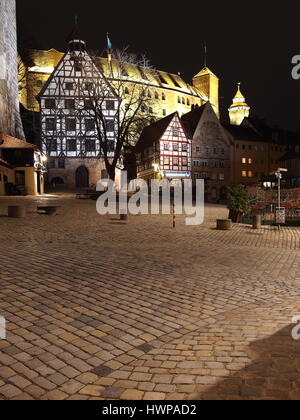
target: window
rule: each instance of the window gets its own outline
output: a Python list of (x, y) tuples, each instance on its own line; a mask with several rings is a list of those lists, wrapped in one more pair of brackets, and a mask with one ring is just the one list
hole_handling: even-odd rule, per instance
[(109, 110), (115, 110), (115, 102), (111, 100), (107, 100), (106, 103), (106, 109)]
[(188, 150), (188, 145), (187, 144), (183, 144), (182, 146), (182, 150), (183, 152), (187, 152)]
[(86, 131), (94, 131), (95, 129), (95, 120), (93, 119), (85, 119), (85, 127)]
[(56, 122), (55, 118), (46, 118), (46, 131), (55, 131), (56, 129)]
[(129, 88), (127, 87), (125, 87), (125, 91), (124, 89), (125, 95), (129, 95)]
[(65, 159), (59, 159), (58, 162), (58, 168), (61, 169), (65, 169)]
[(48, 109), (56, 109), (56, 103), (55, 99), (46, 99), (45, 102), (45, 108)]
[(66, 90), (73, 90), (74, 85), (73, 84), (72, 82), (66, 82), (65, 87)]
[(250, 157), (248, 160), (248, 164), (252, 164), (253, 162), (253, 161)]
[(159, 80), (162, 84), (167, 84), (166, 80), (164, 78), (161, 74), (158, 74)]
[(72, 118), (66, 118), (66, 130), (69, 131), (76, 131), (76, 119)]
[(153, 108), (151, 107), (149, 107), (149, 113), (152, 114), (153, 114)]
[(84, 107), (86, 110), (90, 110), (93, 109), (93, 101), (90, 99), (86, 100), (84, 100)]
[(173, 158), (173, 166), (179, 166), (179, 159), (177, 158)]
[(86, 83), (85, 84), (85, 90), (91, 92), (93, 89), (93, 84), (92, 82), (88, 82)]
[(253, 177), (253, 172), (252, 171), (248, 171), (248, 177), (251, 178)]
[(57, 150), (57, 140), (55, 139), (50, 139), (52, 140), (48, 140), (47, 145), (48, 151), (51, 152), (56, 152)]
[(182, 104), (184, 104), (185, 106), (186, 101), (185, 103), (185, 98), (182, 98)]
[(155, 91), (155, 99), (159, 99), (159, 95), (157, 91)]
[(179, 135), (179, 129), (175, 127), (172, 129), (173, 138), (174, 137), (178, 137)]
[(193, 166), (199, 167), (200, 165), (200, 161), (194, 160), (193, 162)]
[(168, 158), (164, 158), (164, 165), (168, 166), (169, 164), (170, 166), (170, 159)]
[(78, 62), (76, 62), (75, 65), (75, 72), (81, 72), (82, 70), (82, 64)]
[(181, 99), (178, 95), (178, 103), (181, 104)]
[(115, 150), (115, 142), (113, 140), (109, 140), (107, 144), (108, 150), (109, 153), (113, 153)]
[(247, 177), (247, 171), (242, 171), (242, 177)]
[(91, 139), (89, 139), (85, 141), (85, 148), (86, 152), (94, 152), (96, 149), (96, 144), (95, 140)]
[(114, 132), (115, 129), (114, 120), (113, 120), (109, 119), (111, 120), (106, 120), (106, 131), (109, 132)]
[(182, 165), (183, 167), (187, 167), (188, 165), (188, 161), (185, 157), (183, 160), (182, 158)]
[(165, 101), (166, 100), (166, 96), (164, 92), (162, 94), (162, 100)]
[(66, 101), (65, 99), (65, 108), (69, 110), (74, 110), (75, 108), (75, 100), (71, 99), (67, 99)]
[(173, 151), (179, 151), (179, 144), (175, 143), (174, 145), (173, 143)]
[(51, 159), (51, 161), (50, 159), (48, 165), (50, 169), (55, 169), (56, 166), (55, 163), (56, 162), (55, 159)]
[(77, 143), (76, 139), (68, 139), (67, 142), (67, 151), (70, 152), (76, 152), (77, 150)]
[(190, 101), (191, 100), (187, 99), (187, 105), (190, 106)]
[(201, 148), (198, 144), (198, 146), (196, 146), (196, 152), (199, 153), (201, 152)]
[(221, 173), (220, 175), (219, 173), (219, 179), (220, 181), (224, 181), (225, 179), (225, 175)]
[(242, 158), (242, 163), (245, 164), (247, 163), (247, 158)]
[(163, 116), (166, 116), (167, 114), (167, 112), (164, 108), (163, 110)]
[(148, 90), (148, 98), (151, 99), (152, 98), (150, 90)]
[(169, 144), (168, 143), (164, 143), (164, 151), (169, 151)]

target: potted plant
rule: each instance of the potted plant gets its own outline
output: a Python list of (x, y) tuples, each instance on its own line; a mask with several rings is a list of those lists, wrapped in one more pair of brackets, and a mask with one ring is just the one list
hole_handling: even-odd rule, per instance
[(249, 208), (249, 195), (246, 189), (243, 185), (239, 185), (229, 189), (228, 203), (228, 207), (230, 211), (229, 215), (229, 219), (230, 219), (235, 223), (239, 223), (242, 221), (242, 217), (248, 212)]

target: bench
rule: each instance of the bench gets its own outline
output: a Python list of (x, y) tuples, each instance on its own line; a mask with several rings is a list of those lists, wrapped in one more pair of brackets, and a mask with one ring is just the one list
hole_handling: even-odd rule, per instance
[(39, 206), (37, 209), (38, 213), (41, 214), (49, 215), (53, 215), (57, 213), (57, 206)]

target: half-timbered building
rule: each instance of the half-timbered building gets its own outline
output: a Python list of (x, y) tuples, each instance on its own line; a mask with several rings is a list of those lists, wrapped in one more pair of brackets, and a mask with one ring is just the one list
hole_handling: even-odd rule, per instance
[(138, 178), (145, 179), (150, 183), (152, 179), (165, 179), (174, 180), (191, 178), (191, 140), (187, 134), (178, 113), (176, 112), (156, 122), (145, 128), (136, 146), (137, 164)]
[(54, 184), (62, 183), (69, 187), (88, 187), (96, 184), (101, 178), (107, 178), (107, 173), (101, 151), (99, 128), (95, 111), (96, 106), (101, 108), (105, 126), (105, 132), (108, 138), (108, 148), (113, 155), (115, 144), (115, 120), (118, 100), (114, 90), (96, 65), (86, 49), (86, 44), (80, 35), (77, 25), (67, 39), (69, 47), (39, 95), (41, 115), (41, 131), (42, 151), (48, 155), (49, 163), (49, 172), (48, 181)]

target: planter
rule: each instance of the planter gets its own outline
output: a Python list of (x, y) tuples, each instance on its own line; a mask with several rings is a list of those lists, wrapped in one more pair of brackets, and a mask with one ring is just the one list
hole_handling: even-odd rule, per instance
[(26, 208), (23, 206), (8, 206), (8, 217), (13, 218), (25, 218), (26, 214)]
[(226, 231), (228, 231), (232, 229), (232, 220), (230, 219), (221, 219), (217, 220), (217, 230)]

